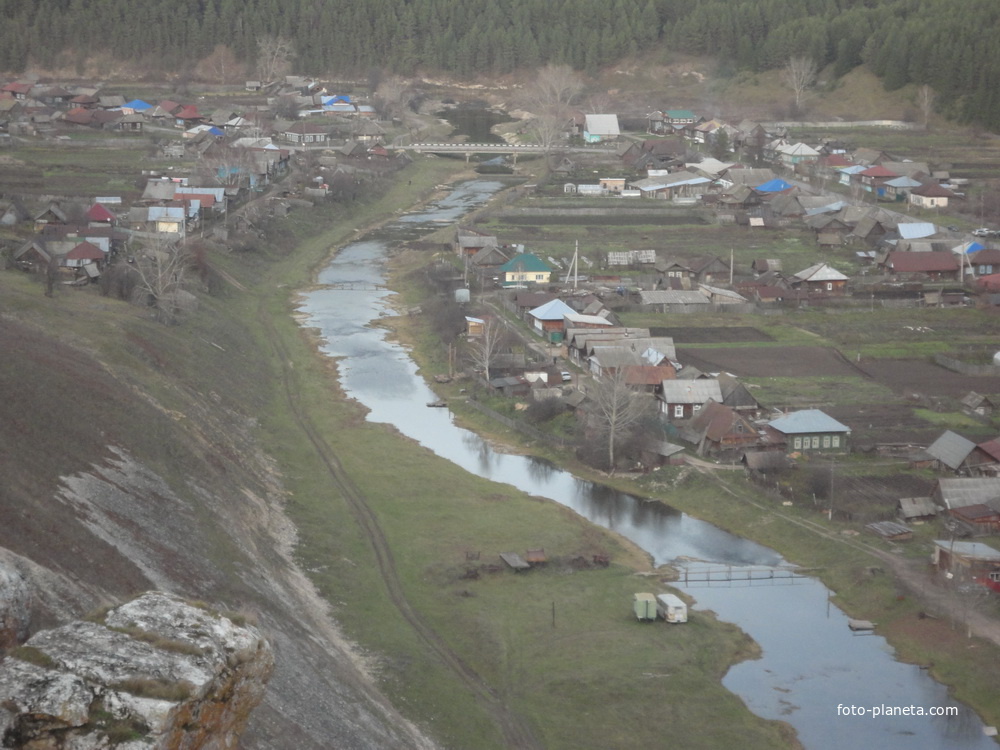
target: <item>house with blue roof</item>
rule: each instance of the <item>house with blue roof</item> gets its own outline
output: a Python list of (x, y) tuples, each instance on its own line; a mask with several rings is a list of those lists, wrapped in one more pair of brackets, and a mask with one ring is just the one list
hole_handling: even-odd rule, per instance
[(545, 284), (549, 282), (552, 271), (546, 263), (531, 253), (519, 253), (506, 263), (499, 267), (498, 271), (501, 287), (523, 287), (533, 284)]
[(577, 312), (564, 302), (557, 298), (543, 304), (528, 311), (527, 315), (534, 330), (552, 342), (561, 342), (565, 331), (565, 320), (567, 315), (573, 315)]
[(812, 453), (816, 452), (843, 453), (848, 451), (848, 439), (851, 432), (850, 428), (818, 409), (809, 409), (788, 413), (772, 421), (765, 426), (764, 431), (767, 441), (773, 445), (784, 446), (786, 452), (798, 451)]

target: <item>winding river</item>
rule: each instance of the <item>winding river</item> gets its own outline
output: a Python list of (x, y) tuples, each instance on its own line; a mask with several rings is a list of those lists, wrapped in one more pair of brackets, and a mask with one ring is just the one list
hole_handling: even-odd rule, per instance
[[(307, 325), (320, 330), (326, 355), (337, 358), (343, 390), (368, 408), (370, 421), (388, 423), (443, 457), (476, 474), (568, 506), (591, 521), (627, 537), (649, 553), (656, 564), (673, 563), (694, 572), (707, 565), (714, 567), (790, 569), (776, 552), (662, 505), (583, 480), (547, 462), (529, 457), (498, 453), (476, 434), (455, 426), (447, 409), (428, 409), (426, 404), (437, 399), (404, 348), (385, 339), (385, 331), (370, 324), (390, 312), (384, 285), (387, 256), (394, 239), (421, 231), (421, 227), (456, 221), (469, 210), (485, 202), (504, 185), (496, 181), (478, 180), (458, 185), (446, 198), (342, 249), (319, 275), (319, 287), (305, 295), (301, 307)], [(846, 747), (918, 750), (998, 748), (974, 712), (950, 698), (946, 689), (917, 667), (896, 661), (891, 648), (881, 636), (853, 634), (843, 613), (830, 603), (831, 593), (816, 579), (800, 577), (682, 586), (696, 601), (695, 608), (709, 609), (745, 630), (763, 649), (763, 658), (735, 665), (723, 680), (727, 688), (738, 694), (755, 714), (790, 723), (808, 750), (838, 750)], [(935, 706), (954, 709), (954, 716), (871, 715), (871, 709), (912, 707), (926, 711)], [(868, 716), (844, 714), (848, 706), (868, 709)]]

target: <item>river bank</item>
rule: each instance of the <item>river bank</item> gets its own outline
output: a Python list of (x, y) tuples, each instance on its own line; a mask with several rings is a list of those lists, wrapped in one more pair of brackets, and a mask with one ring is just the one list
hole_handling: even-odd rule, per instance
[[(521, 434), (491, 422), (477, 412), (464, 408), (457, 387), (441, 389), (460, 422), (473, 430), (525, 454), (543, 455), (576, 474), (633, 494), (658, 499), (737, 534), (773, 547), (789, 559), (813, 570), (837, 595), (838, 606), (854, 616), (879, 622), (880, 632), (889, 637), (902, 659), (929, 669), (937, 679), (950, 686), (957, 697), (975, 708), (989, 725), (1000, 719), (996, 705), (998, 652), (994, 644), (967, 637), (965, 623), (957, 621), (943, 627), (940, 618), (928, 617), (929, 591), (921, 576), (901, 578), (898, 572), (910, 572), (916, 563), (900, 559), (887, 546), (856, 539), (856, 531), (819, 519), (807, 509), (787, 508), (737, 477), (670, 468), (636, 479), (603, 476), (578, 463), (571, 455), (560, 455), (554, 448), (525, 440)], [(406, 318), (390, 322), (396, 336), (411, 350), (426, 378), (442, 372), (447, 363), (418, 319)], [(395, 258), (392, 287), (402, 289), (409, 301), (418, 296), (407, 280), (420, 258), (412, 256)], [(905, 585), (905, 580), (918, 581), (917, 587)]]

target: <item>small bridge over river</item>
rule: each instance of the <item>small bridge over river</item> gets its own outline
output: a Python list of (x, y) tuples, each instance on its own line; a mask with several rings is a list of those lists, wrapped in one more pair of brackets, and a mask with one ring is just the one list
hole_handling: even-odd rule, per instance
[(515, 164), (518, 154), (543, 154), (556, 151), (561, 152), (610, 152), (614, 150), (615, 144), (597, 144), (571, 147), (561, 146), (556, 147), (537, 144), (517, 144), (493, 142), (489, 143), (451, 142), (428, 143), (423, 142), (399, 146), (402, 148), (419, 153), (452, 154), (464, 154), (467, 162), (473, 154), (486, 154), (511, 155)]

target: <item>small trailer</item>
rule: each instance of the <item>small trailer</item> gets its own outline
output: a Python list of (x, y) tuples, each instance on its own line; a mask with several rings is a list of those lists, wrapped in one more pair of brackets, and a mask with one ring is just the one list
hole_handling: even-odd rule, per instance
[(655, 621), (657, 614), (656, 600), (653, 594), (649, 593), (634, 593), (633, 608), (636, 618), (640, 621)]
[(687, 622), (688, 617), (687, 606), (685, 602), (677, 596), (672, 594), (659, 594), (656, 598), (656, 603), (657, 615), (665, 621), (669, 623), (682, 623)]

